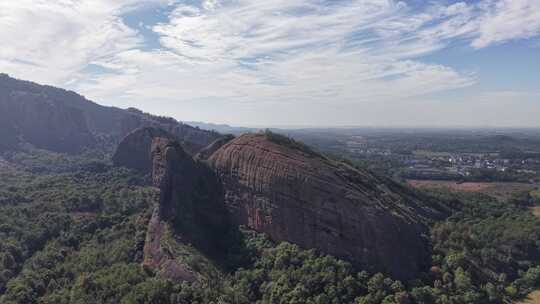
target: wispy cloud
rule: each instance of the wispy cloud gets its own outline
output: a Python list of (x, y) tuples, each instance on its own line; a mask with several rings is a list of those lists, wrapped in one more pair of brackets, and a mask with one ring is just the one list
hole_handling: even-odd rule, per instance
[[(192, 1), (170, 0), (91, 0), (49, 0), (0, 1), (0, 38), (5, 44), (0, 50), (0, 70), (20, 77), (73, 88), (101, 101), (123, 105), (130, 104), (188, 102), (199, 100), (243, 104), (345, 105), (366, 102), (395, 102), (473, 85), (479, 80), (474, 73), (422, 60), (425, 56), (444, 49), (458, 42), (479, 49), (513, 40), (534, 37), (540, 35), (540, 3), (536, 0), (482, 0), (474, 2), (431, 3), (420, 7), (412, 7), (403, 2), (388, 0), (283, 0), (264, 1), (248, 0), (214, 0)], [(144, 28), (158, 39), (159, 45), (151, 49), (147, 48), (148, 33), (142, 33), (140, 23), (134, 28), (128, 27), (122, 18), (127, 12), (146, 9), (146, 14), (152, 14), (157, 6), (168, 8), (164, 21), (156, 24), (144, 24)]]
[(504, 0), (500, 1), (487, 1), (480, 6), (487, 12), (481, 18), (479, 22), (479, 35), (471, 44), (477, 48), (482, 48), (495, 43), (502, 43), (509, 40), (529, 38), (536, 36), (540, 34), (540, 1), (534, 0)]
[[(121, 18), (122, 14), (131, 9), (135, 9), (149, 1), (125, 0), (96, 0), (88, 1), (66, 0), (18, 0), (18, 1), (0, 1), (0, 39), (4, 42), (0, 52), (0, 70), (19, 76), (48, 83), (62, 85), (92, 62), (103, 58), (112, 57), (120, 52), (141, 46), (144, 42), (143, 38), (133, 29), (125, 25)], [(154, 0), (155, 4), (164, 2), (159, 0)]]
[[(238, 101), (316, 103), (351, 103), (366, 100), (403, 98), (471, 85), (474, 81), (474, 75), (458, 72), (449, 67), (422, 63), (414, 58), (442, 47), (441, 39), (426, 41), (413, 31), (436, 19), (444, 17), (413, 13), (404, 3), (378, 0), (329, 2), (297, 0), (255, 1), (204, 1), (196, 5), (179, 4), (171, 13), (168, 22), (156, 25), (151, 29), (159, 35), (165, 53), (179, 60), (172, 70), (167, 70), (167, 78), (182, 79), (183, 86), (177, 90), (177, 99), (219, 97), (234, 98)], [(122, 58), (123, 65), (135, 64), (139, 68), (146, 63), (138, 62), (143, 54)]]

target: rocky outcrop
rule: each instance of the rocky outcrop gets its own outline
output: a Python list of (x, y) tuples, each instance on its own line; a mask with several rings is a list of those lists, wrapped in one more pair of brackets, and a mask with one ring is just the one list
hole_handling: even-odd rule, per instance
[(153, 167), (153, 183), (160, 188), (160, 205), (162, 217), (173, 223), (176, 230), (189, 242), (206, 252), (211, 252), (218, 247), (223, 235), (229, 227), (228, 214), (224, 201), (224, 193), (221, 182), (217, 177), (213, 170), (204, 163), (194, 160), (189, 154), (184, 151), (178, 142), (162, 138), (155, 138), (152, 145)]
[(177, 281), (192, 281), (197, 278), (188, 262), (182, 260), (182, 256), (173, 253), (166, 243), (188, 244), (206, 256), (214, 256), (221, 252), (225, 251), (225, 237), (230, 228), (228, 212), (224, 203), (224, 195), (221, 183), (214, 172), (204, 163), (195, 160), (183, 149), (179, 143), (168, 138), (157, 137), (152, 140), (151, 148), (153, 185), (160, 189), (159, 205), (155, 209), (149, 224), (144, 251), (144, 266), (155, 270), (163, 277)]
[(224, 145), (235, 138), (233, 135), (226, 135), (221, 138), (215, 141), (206, 147), (201, 150), (200, 152), (196, 154), (195, 159), (202, 160), (206, 160), (214, 153)]
[(160, 209), (156, 207), (148, 224), (144, 248), (143, 249), (144, 258), (142, 264), (144, 268), (155, 272), (162, 278), (178, 282), (183, 281), (192, 282), (197, 280), (197, 274), (184, 262), (177, 259), (167, 247), (167, 239), (172, 237), (169, 225), (161, 219)]
[(39, 85), (31, 82), (14, 79), (5, 74), (0, 74), (0, 134), (4, 140), (0, 145), (0, 150), (16, 149), (19, 143), (27, 143), (36, 147), (57, 152), (78, 153), (88, 148), (93, 149), (115, 146), (123, 137), (137, 128), (146, 127), (152, 127), (162, 129), (172, 134), (191, 154), (195, 154), (214, 141), (220, 138), (220, 134), (195, 128), (170, 118), (151, 115), (135, 109), (122, 110), (118, 108), (101, 106), (73, 92), (48, 86)]
[(442, 214), (416, 197), (414, 193), (388, 179), (377, 177), (367, 171), (354, 168), (346, 164), (330, 160), (301, 144), (277, 135), (253, 134), (216, 141), (194, 158), (166, 131), (145, 128), (132, 133), (121, 144), (114, 158), (133, 157), (123, 164), (139, 165), (141, 170), (151, 169), (153, 185), (160, 189), (160, 198), (149, 224), (144, 252), (144, 265), (158, 272), (160, 276), (177, 281), (194, 281), (198, 275), (180, 254), (174, 253), (172, 244), (188, 244), (206, 257), (217, 256), (227, 251), (226, 235), (236, 223), (267, 234), (276, 241), (288, 241), (306, 248), (316, 248), (325, 253), (349, 260), (363, 269), (384, 272), (400, 279), (411, 279), (429, 264), (430, 254), (426, 223)]
[(152, 173), (153, 166), (152, 147), (152, 143), (154, 139), (159, 138), (174, 140), (174, 136), (171, 134), (161, 129), (149, 127), (144, 127), (135, 130), (126, 136), (119, 144), (112, 158), (113, 162), (116, 166), (121, 166), (133, 169), (143, 173)]
[(342, 163), (329, 160), (293, 141), (281, 138), (271, 138), (263, 134), (248, 134), (239, 137), (220, 148), (208, 160), (224, 182), (226, 203), (236, 222), (267, 234), (276, 241), (288, 241), (306, 248), (316, 248), (326, 253), (346, 259), (365, 269), (384, 272), (400, 279), (410, 279), (429, 264), (430, 254), (426, 228), (424, 221), (439, 215), (435, 210), (403, 191), (400, 186), (388, 180), (378, 178), (366, 171), (359, 170)]

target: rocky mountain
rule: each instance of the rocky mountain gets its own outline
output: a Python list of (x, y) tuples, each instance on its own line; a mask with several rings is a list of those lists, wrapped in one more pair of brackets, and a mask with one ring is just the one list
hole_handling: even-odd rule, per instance
[[(223, 186), (214, 171), (208, 165), (189, 154), (181, 143), (170, 133), (161, 129), (146, 127), (131, 132), (121, 141), (113, 157), (113, 163), (117, 166), (127, 167), (152, 176), (152, 185), (158, 189), (160, 194), (159, 202), (154, 208), (152, 216), (148, 224), (146, 239), (144, 247), (144, 257), (143, 266), (147, 269), (154, 271), (161, 277), (177, 281), (197, 281), (201, 276), (206, 277), (210, 276), (208, 271), (200, 271), (201, 268), (212, 268), (213, 260), (208, 258), (219, 259), (227, 250), (227, 236), (233, 228), (225, 203)], [(227, 136), (210, 144), (207, 150), (231, 138)], [(209, 267), (193, 264), (193, 259)], [(191, 258), (194, 254), (198, 258)]]
[(144, 173), (151, 173), (153, 169), (152, 143), (155, 138), (174, 139), (172, 134), (161, 129), (149, 127), (142, 127), (131, 132), (124, 138), (118, 146), (112, 158), (114, 165), (131, 168)]
[[(186, 259), (186, 251), (191, 251), (191, 255), (196, 254), (203, 260), (200, 256), (215, 256), (218, 252), (222, 253), (227, 251), (225, 241), (230, 228), (228, 213), (224, 203), (221, 184), (214, 172), (205, 164), (194, 160), (189, 154), (185, 152), (178, 142), (164, 137), (153, 137), (151, 145), (153, 185), (160, 189), (160, 199), (149, 222), (144, 249), (144, 266), (157, 272), (160, 276), (176, 281), (196, 281), (201, 274), (194, 269), (201, 270), (201, 265), (190, 265), (190, 259)], [(190, 250), (183, 250), (183, 254), (175, 253), (172, 248), (190, 246)], [(212, 264), (207, 259), (206, 264)]]
[(215, 141), (208, 146), (200, 150), (196, 155), (196, 159), (203, 160), (207, 160), (213, 153), (219, 149), (224, 145), (235, 138), (233, 135), (226, 135), (221, 138)]
[(427, 222), (442, 215), (434, 206), (423, 202), (404, 188), (388, 179), (377, 177), (367, 171), (354, 168), (346, 164), (333, 161), (288, 138), (273, 134), (245, 134), (231, 141), (219, 149), (209, 158), (209, 162), (222, 179), (225, 190), (225, 201), (236, 223), (267, 234), (275, 241), (288, 241), (306, 248), (316, 248), (324, 252), (351, 261), (364, 269), (386, 272), (399, 279), (410, 279), (429, 265), (430, 257)]
[(165, 130), (174, 135), (176, 139), (190, 147), (191, 153), (195, 153), (220, 137), (219, 133), (202, 130), (179, 122), (171, 118), (155, 116), (144, 113), (136, 109), (123, 110), (118, 108), (101, 106), (73, 92), (48, 86), (39, 85), (31, 82), (14, 79), (5, 74), (0, 74), (0, 134), (2, 138), (0, 145), (0, 150), (15, 149), (19, 143), (28, 143), (35, 147), (58, 152), (77, 153), (89, 148), (101, 148), (105, 146), (114, 146), (127, 134), (135, 129), (146, 126), (152, 126)]
[(210, 253), (216, 252), (222, 239), (227, 232), (229, 225), (229, 219), (224, 200), (224, 193), (221, 182), (215, 173), (207, 164), (193, 159), (181, 146), (178, 142), (165, 138), (155, 138), (152, 143), (153, 168), (152, 170), (153, 184), (160, 189), (160, 202), (159, 206), (161, 217), (168, 220), (183, 239), (205, 252)]
[[(161, 193), (159, 219), (153, 219), (153, 223), (164, 221), (175, 227), (183, 227), (178, 232), (182, 239), (187, 239), (206, 252), (217, 251), (229, 220), (236, 225), (244, 225), (256, 231), (265, 233), (275, 241), (286, 241), (297, 244), (304, 248), (315, 248), (321, 251), (350, 261), (363, 269), (383, 272), (404, 280), (413, 278), (430, 264), (430, 249), (427, 224), (433, 220), (442, 217), (444, 212), (437, 209), (437, 205), (425, 202), (414, 193), (390, 180), (327, 158), (313, 151), (309, 147), (286, 137), (272, 133), (246, 134), (234, 139), (229, 138), (216, 141), (194, 158), (184, 152), (180, 144), (170, 140), (170, 136), (157, 130), (142, 129), (132, 133), (121, 142), (117, 151), (132, 159), (127, 161), (115, 156), (115, 164), (138, 169), (142, 163), (146, 169), (151, 161), (154, 183)], [(151, 226), (148, 231), (161, 231)], [(139, 163), (131, 161), (141, 159)], [(145, 158), (151, 155), (151, 160)]]
[(351, 261), (364, 269), (384, 272), (401, 279), (412, 278), (429, 264), (430, 250), (427, 223), (442, 215), (435, 207), (408, 190), (389, 180), (322, 156), (303, 144), (270, 132), (244, 135), (237, 138), (195, 128), (170, 118), (154, 116), (135, 109), (126, 110), (98, 105), (73, 92), (14, 79), (0, 74), (0, 150), (14, 149), (23, 144), (59, 152), (78, 153), (87, 149), (102, 149), (120, 142), (113, 156), (113, 163), (152, 174), (155, 186), (161, 190), (160, 202), (149, 224), (145, 262), (168, 277), (192, 280), (189, 264), (175, 261), (178, 255), (163, 250), (163, 235), (174, 243), (195, 246), (205, 257), (224, 250), (224, 233), (228, 232), (231, 226), (242, 225), (267, 234), (275, 241), (288, 241), (306, 248), (316, 248), (323, 252)]

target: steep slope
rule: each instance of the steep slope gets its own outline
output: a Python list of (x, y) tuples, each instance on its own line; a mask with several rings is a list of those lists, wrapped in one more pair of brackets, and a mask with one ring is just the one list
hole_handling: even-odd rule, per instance
[(112, 157), (113, 163), (117, 166), (122, 166), (137, 170), (143, 173), (151, 173), (153, 168), (153, 159), (151, 149), (153, 140), (156, 138), (164, 138), (174, 140), (175, 137), (170, 133), (159, 128), (147, 127), (143, 127), (133, 131), (124, 137), (121, 141)]
[(87, 148), (93, 148), (107, 146), (114, 146), (127, 134), (135, 129), (146, 126), (158, 127), (171, 133), (180, 141), (186, 143), (190, 153), (195, 153), (220, 137), (219, 133), (201, 130), (179, 122), (171, 118), (153, 116), (134, 109), (125, 110), (117, 108), (98, 105), (73, 92), (48, 86), (43, 86), (30, 82), (14, 79), (4, 74), (0, 74), (0, 124), (3, 141), (0, 145), (0, 149), (4, 150), (16, 148), (16, 144), (22, 142), (31, 144), (36, 147), (58, 152), (77, 153)]
[(215, 141), (206, 147), (200, 150), (195, 156), (196, 159), (201, 160), (206, 160), (214, 153), (224, 145), (235, 138), (233, 135), (226, 135), (221, 138)]
[[(0, 152), (16, 146), (19, 141), (18, 137), (17, 132), (14, 127), (14, 125), (9, 117), (2, 117), (0, 120)], [(0, 102), (0, 114), (7, 110), (4, 109)]]
[(214, 172), (205, 164), (194, 160), (189, 154), (184, 151), (178, 142), (162, 137), (154, 137), (151, 144), (152, 166), (152, 177), (154, 186), (158, 187), (160, 191), (159, 205), (155, 207), (152, 217), (149, 223), (144, 250), (144, 266), (155, 271), (162, 277), (177, 281), (196, 281), (200, 276), (209, 277), (215, 277), (218, 271), (210, 257), (226, 252), (226, 236), (231, 228), (227, 210), (224, 201), (223, 190), (220, 182)]
[(4, 132), (9, 132), (8, 139), (12, 145), (19, 137), (38, 147), (72, 153), (80, 152), (85, 147), (95, 145), (95, 140), (87, 125), (82, 111), (73, 107), (65, 107), (55, 101), (59, 98), (55, 95), (47, 95), (45, 91), (37, 92), (33, 86), (27, 86), (35, 90), (26, 90), (24, 85), (2, 74), (0, 78), (0, 118)]
[(245, 134), (226, 144), (214, 153), (208, 160), (223, 180), (226, 193), (226, 203), (237, 223), (267, 234), (276, 241), (289, 241), (300, 245), (305, 248), (317, 248), (327, 253), (349, 260), (366, 269), (385, 272), (401, 279), (412, 278), (429, 264), (430, 253), (425, 222), (441, 214), (425, 205), (389, 180), (377, 178), (368, 172), (355, 169), (345, 164), (328, 160), (298, 143), (279, 136), (260, 134)]
[(160, 188), (160, 206), (162, 217), (172, 222), (179, 233), (183, 235), (182, 237), (206, 252), (213, 252), (218, 246), (229, 226), (227, 209), (224, 203), (224, 192), (220, 181), (212, 169), (204, 163), (195, 160), (186, 152), (182, 148), (178, 142), (163, 138), (155, 138), (152, 144), (153, 168), (153, 184)]

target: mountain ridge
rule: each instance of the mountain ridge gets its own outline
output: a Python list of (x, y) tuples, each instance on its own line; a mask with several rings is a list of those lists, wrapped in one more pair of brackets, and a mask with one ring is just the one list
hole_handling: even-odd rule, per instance
[(5, 139), (0, 145), (1, 150), (16, 149), (19, 144), (24, 143), (30, 144), (37, 148), (41, 148), (57, 152), (79, 153), (87, 149), (111, 149), (128, 133), (138, 128), (148, 126), (158, 127), (171, 133), (181, 142), (187, 142), (191, 147), (191, 153), (195, 153), (222, 136), (218, 133), (199, 129), (179, 122), (172, 118), (156, 116), (148, 114), (134, 108), (124, 109), (99, 105), (74, 92), (50, 86), (40, 85), (36, 83), (12, 78), (5, 74), (0, 74), (0, 126), (2, 130), (0, 134)]
[(297, 244), (304, 248), (317, 248), (323, 252), (350, 261), (364, 269), (388, 273), (397, 278), (407, 280), (425, 270), (430, 260), (430, 245), (427, 238), (429, 222), (443, 218), (446, 213), (437, 206), (414, 196), (401, 186), (388, 179), (378, 177), (366, 170), (354, 168), (342, 162), (334, 161), (303, 147), (300, 143), (284, 138), (276, 142), (275, 136), (267, 133), (245, 134), (227, 143), (211, 155), (208, 161), (223, 181), (227, 205), (236, 223), (267, 234), (275, 241), (286, 241)]
[[(425, 236), (428, 232), (427, 222), (442, 216), (440, 211), (410, 194), (392, 181), (375, 176), (370, 172), (328, 158), (300, 142), (272, 132), (244, 134), (236, 138), (198, 129), (178, 122), (171, 118), (154, 116), (133, 108), (125, 110), (100, 106), (75, 93), (29, 82), (22, 82), (4, 75), (0, 79), (0, 88), (6, 92), (0, 99), (0, 120), (13, 134), (16, 141), (24, 141), (41, 148), (59, 152), (78, 153), (104, 142), (119, 143), (112, 159), (115, 165), (128, 167), (153, 176), (154, 184), (161, 191), (160, 208), (156, 218), (152, 217), (150, 231), (164, 231), (163, 221), (167, 222), (172, 233), (207, 252), (214, 252), (223, 237), (215, 237), (225, 230), (229, 215), (236, 225), (244, 225), (253, 230), (267, 234), (275, 241), (288, 241), (307, 249), (312, 248), (350, 261), (366, 270), (386, 272), (399, 279), (409, 279), (424, 270), (429, 263), (429, 244)], [(192, 280), (179, 265), (181, 276)], [(160, 261), (147, 263), (160, 267), (164, 264)], [(172, 259), (165, 259), (165, 265), (175, 265)], [(402, 249), (397, 253), (392, 249), (397, 245)]]
[[(383, 272), (405, 281), (428, 269), (430, 258), (430, 244), (427, 238), (429, 222), (445, 217), (444, 211), (414, 195), (401, 186), (388, 179), (378, 177), (369, 172), (326, 157), (297, 141), (268, 131), (264, 133), (248, 133), (235, 138), (230, 137), (221, 139), (211, 144), (194, 157), (183, 152), (180, 144), (168, 135), (158, 130), (139, 129), (125, 137), (119, 145), (117, 155), (126, 155), (135, 160), (152, 155), (152, 165), (153, 184), (160, 189), (160, 220), (188, 227), (191, 235), (199, 235), (197, 229), (205, 230), (222, 220), (266, 234), (275, 242), (288, 241), (306, 249), (314, 249), (349, 261), (361, 268), (374, 272)], [(138, 169), (138, 163), (115, 156), (114, 161), (116, 165)], [(209, 241), (215, 232), (204, 237), (206, 245), (199, 248), (216, 246), (223, 237)], [(184, 217), (195, 210), (200, 210), (190, 216)], [(224, 231), (226, 225), (214, 231)], [(215, 210), (225, 207), (220, 213)]]

